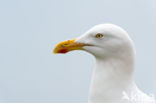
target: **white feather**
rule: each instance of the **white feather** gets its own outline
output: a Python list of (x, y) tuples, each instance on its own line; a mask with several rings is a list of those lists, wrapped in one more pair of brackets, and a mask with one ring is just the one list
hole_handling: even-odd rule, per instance
[[(95, 45), (93, 46), (85, 46), (84, 49), (85, 50), (90, 53), (94, 55), (96, 59), (96, 65), (93, 74), (90, 88), (89, 99), (89, 103), (156, 103), (152, 97), (148, 96), (139, 90), (133, 80), (133, 74), (135, 63), (135, 49), (133, 43), (133, 42), (128, 35), (126, 31), (125, 31), (121, 28), (115, 25), (111, 24), (101, 24), (92, 28), (83, 35), (82, 36), (78, 38), (76, 42), (81, 43), (85, 43)], [(101, 39), (94, 38), (97, 33), (101, 33), (105, 36)]]

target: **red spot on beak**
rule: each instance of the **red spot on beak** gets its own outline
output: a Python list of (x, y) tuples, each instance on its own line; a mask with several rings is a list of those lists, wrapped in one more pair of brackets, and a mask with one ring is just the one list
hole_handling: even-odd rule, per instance
[(69, 51), (66, 49), (62, 49), (57, 52), (59, 53), (67, 53)]

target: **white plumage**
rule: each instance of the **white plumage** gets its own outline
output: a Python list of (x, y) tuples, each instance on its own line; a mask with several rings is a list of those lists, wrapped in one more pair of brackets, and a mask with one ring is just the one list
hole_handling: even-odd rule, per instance
[[(96, 66), (93, 72), (93, 74), (90, 89), (89, 99), (89, 103), (156, 103), (153, 98), (148, 96), (139, 90), (133, 80), (133, 74), (135, 62), (135, 49), (132, 41), (128, 35), (126, 31), (125, 31), (121, 28), (115, 25), (111, 24), (100, 24), (92, 28), (87, 32), (76, 40), (77, 43), (82, 43), (91, 44), (95, 46), (83, 46), (84, 50), (94, 55), (96, 59)], [(100, 39), (95, 38), (96, 33), (102, 33), (104, 37)]]

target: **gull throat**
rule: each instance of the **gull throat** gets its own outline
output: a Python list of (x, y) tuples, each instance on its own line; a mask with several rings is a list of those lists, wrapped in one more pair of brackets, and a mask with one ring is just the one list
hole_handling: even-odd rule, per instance
[[(132, 47), (131, 51), (125, 51), (124, 55), (120, 55), (116, 57), (113, 57), (115, 56), (109, 58), (95, 57), (96, 59), (96, 63), (95, 68), (93, 72), (91, 84), (90, 88), (89, 103), (110, 103), (116, 101), (116, 103), (120, 103), (124, 95), (122, 94), (125, 92), (127, 93), (131, 88), (135, 87), (135, 84), (133, 82), (133, 77), (135, 54), (135, 53)], [(104, 101), (106, 102), (103, 102)]]

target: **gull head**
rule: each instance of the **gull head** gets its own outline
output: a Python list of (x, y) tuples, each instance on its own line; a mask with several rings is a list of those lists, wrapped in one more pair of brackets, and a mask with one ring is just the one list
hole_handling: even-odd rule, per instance
[(57, 53), (66, 53), (75, 50), (83, 50), (88, 52), (92, 54), (96, 57), (105, 57), (103, 58), (112, 57), (118, 57), (116, 56), (127, 54), (126, 52), (130, 52), (133, 51), (133, 45), (132, 41), (128, 35), (126, 31), (121, 28), (120, 27), (113, 24), (100, 24), (93, 27), (89, 30), (79, 37), (75, 39), (65, 41), (61, 42), (55, 46), (53, 53), (54, 51), (55, 55)]

